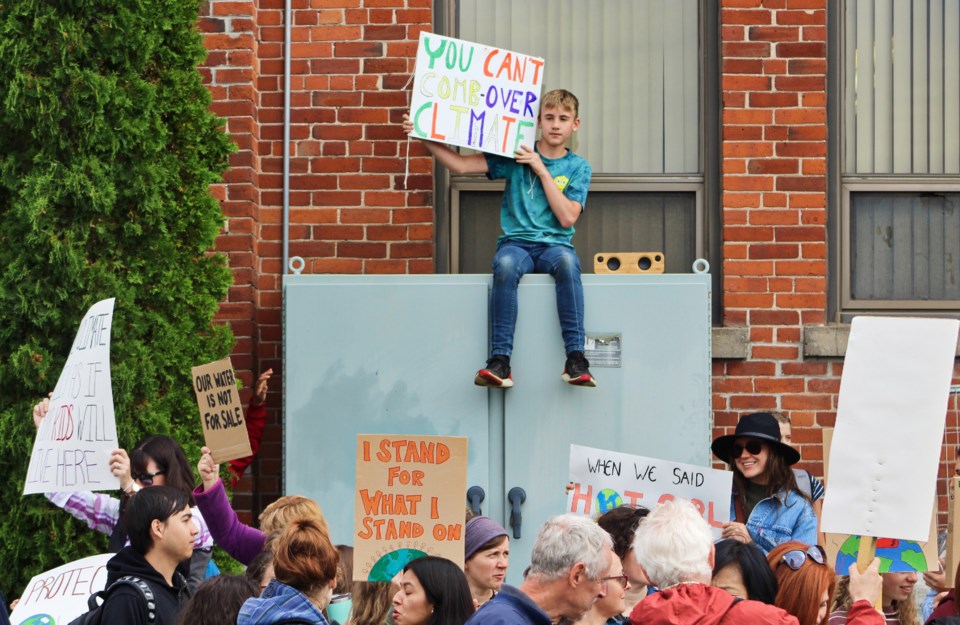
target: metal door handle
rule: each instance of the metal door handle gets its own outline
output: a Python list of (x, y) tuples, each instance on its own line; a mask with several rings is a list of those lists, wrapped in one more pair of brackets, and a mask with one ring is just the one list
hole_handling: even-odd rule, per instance
[(481, 515), (482, 511), (480, 505), (485, 499), (485, 492), (482, 487), (474, 485), (470, 487), (467, 492), (467, 498), (470, 508), (474, 515)]
[(525, 501), (526, 495), (524, 490), (519, 487), (512, 487), (508, 493), (508, 498), (511, 510), (509, 523), (513, 531), (513, 538), (517, 539), (521, 539), (521, 531), (522, 521), (521, 506)]

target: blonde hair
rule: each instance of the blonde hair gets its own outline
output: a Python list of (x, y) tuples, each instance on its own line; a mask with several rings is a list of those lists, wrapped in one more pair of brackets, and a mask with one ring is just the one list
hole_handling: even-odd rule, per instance
[(579, 102), (575, 95), (564, 89), (556, 89), (550, 91), (543, 96), (541, 102), (541, 111), (550, 108), (559, 108), (573, 111), (575, 119), (579, 117)]
[(313, 519), (329, 537), (329, 529), (327, 523), (319, 506), (314, 500), (299, 495), (281, 497), (266, 507), (260, 515), (259, 520), (260, 529), (267, 535), (285, 529), (293, 520), (303, 518)]

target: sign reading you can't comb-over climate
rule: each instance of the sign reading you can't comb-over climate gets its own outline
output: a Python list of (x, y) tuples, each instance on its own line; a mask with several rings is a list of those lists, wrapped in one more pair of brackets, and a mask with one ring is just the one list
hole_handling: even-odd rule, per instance
[(533, 150), (543, 80), (544, 60), (515, 52), (429, 33), (421, 33), (417, 53), (410, 116), (414, 124), (414, 135), (426, 139), (511, 157), (522, 144)]

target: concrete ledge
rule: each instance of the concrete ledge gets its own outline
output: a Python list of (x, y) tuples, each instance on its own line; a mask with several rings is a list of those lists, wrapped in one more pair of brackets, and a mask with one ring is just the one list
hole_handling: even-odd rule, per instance
[[(850, 329), (850, 324), (832, 324), (821, 326), (803, 326), (803, 357), (844, 357), (849, 337)], [(955, 350), (955, 355), (960, 357), (960, 339)]]
[(711, 335), (712, 343), (712, 359), (746, 359), (749, 355), (749, 329), (745, 327), (713, 327)]
[(849, 337), (850, 324), (831, 324), (820, 326), (803, 326), (803, 357), (844, 357)]

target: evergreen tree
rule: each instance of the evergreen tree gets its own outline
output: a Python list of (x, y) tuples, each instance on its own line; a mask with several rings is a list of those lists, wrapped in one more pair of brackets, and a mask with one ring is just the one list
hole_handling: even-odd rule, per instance
[(233, 146), (209, 108), (211, 98), (196, 67), (206, 56), (198, 28), (198, 0), (0, 0), (0, 303), (4, 321), (0, 326), (0, 549), (0, 587), (15, 597), (32, 575), (71, 560), (105, 550), (106, 541), (38, 495), (21, 496), (35, 431), (30, 415), (31, 406), (54, 387), (83, 313), (94, 301), (116, 297), (112, 334), (111, 371), (120, 445), (129, 449), (145, 434), (169, 434), (180, 442), (191, 459), (197, 458), (202, 438), (189, 368), (229, 354), (233, 339), (228, 327), (211, 323), (232, 279), (223, 256), (210, 253), (224, 218), (208, 186), (220, 180)]

